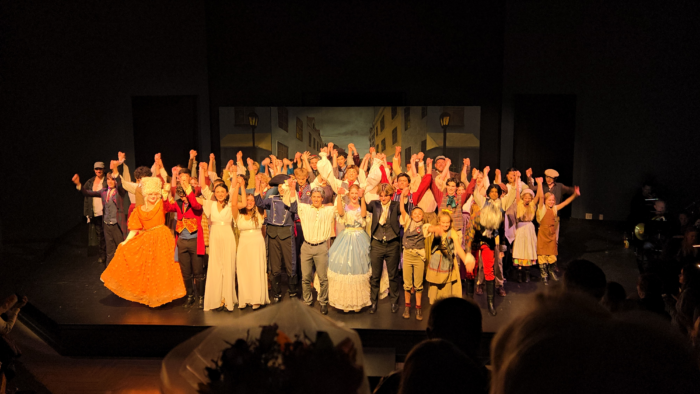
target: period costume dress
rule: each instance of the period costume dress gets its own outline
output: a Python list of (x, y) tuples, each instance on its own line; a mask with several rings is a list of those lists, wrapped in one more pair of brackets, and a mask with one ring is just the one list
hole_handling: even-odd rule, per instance
[(249, 220), (244, 214), (239, 214), (236, 222), (240, 233), (239, 244), (243, 246), (237, 248), (238, 302), (241, 309), (247, 305), (262, 305), (270, 303), (267, 284), (268, 283), (267, 268), (267, 255), (264, 237), (261, 230), (264, 223), (264, 218), (255, 208), (256, 222), (252, 216)]
[(231, 205), (227, 204), (219, 212), (218, 201), (204, 201), (203, 207), (205, 215), (210, 218), (211, 228), (209, 232), (209, 259), (204, 297), (204, 310), (217, 309), (223, 304), (229, 311), (233, 310), (234, 305), (238, 303), (235, 290), (235, 278), (237, 245), (233, 229)]
[(426, 274), (426, 281), (430, 283), (428, 294), (431, 305), (440, 299), (450, 297), (462, 297), (462, 287), (460, 279), (459, 264), (457, 260), (457, 254), (455, 251), (455, 243), (459, 242), (459, 235), (454, 229), (450, 229), (449, 233), (440, 237), (431, 236), (431, 254)]
[(126, 243), (119, 246), (111, 263), (103, 273), (101, 279), (107, 287), (119, 297), (153, 307), (159, 306), (184, 296), (186, 293), (179, 265), (174, 259), (173, 252), (175, 245), (173, 237), (170, 231), (164, 224), (167, 204), (159, 200), (151, 211), (146, 212), (140, 208), (134, 210), (128, 222), (129, 231), (140, 231), (137, 235)]
[(365, 219), (361, 217), (361, 207), (351, 210), (346, 204), (344, 217), (340, 218), (344, 225), (344, 230), (338, 235), (329, 252), (328, 280), (329, 284), (329, 294), (328, 298), (329, 304), (335, 308), (347, 311), (353, 310), (358, 311), (364, 307), (371, 305), (370, 296), (370, 277), (371, 273), (369, 253), (370, 247), (370, 239), (365, 230)]
[(513, 244), (513, 264), (517, 266), (529, 267), (537, 264), (537, 237), (533, 223), (535, 215), (536, 209), (532, 202), (526, 207), (522, 201), (518, 201), (516, 209), (515, 226), (515, 236)]

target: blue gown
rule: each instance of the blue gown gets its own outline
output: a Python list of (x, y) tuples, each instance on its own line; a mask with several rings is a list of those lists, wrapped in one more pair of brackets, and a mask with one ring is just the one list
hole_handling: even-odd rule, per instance
[(370, 260), (369, 256), (370, 244), (370, 239), (365, 230), (365, 219), (361, 217), (361, 208), (350, 210), (346, 205), (344, 218), (339, 218), (346, 228), (338, 235), (329, 252), (328, 280), (329, 284), (329, 304), (334, 307), (346, 311), (358, 311), (364, 307), (371, 305), (370, 296)]

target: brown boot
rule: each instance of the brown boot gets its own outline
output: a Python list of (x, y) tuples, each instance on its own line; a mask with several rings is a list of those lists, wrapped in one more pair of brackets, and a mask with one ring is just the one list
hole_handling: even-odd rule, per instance
[(416, 320), (420, 321), (423, 320), (422, 314), (422, 310), (421, 308), (417, 308), (416, 311)]
[(406, 306), (404, 310), (403, 316), (402, 317), (406, 319), (409, 319), (410, 317), (410, 307)]

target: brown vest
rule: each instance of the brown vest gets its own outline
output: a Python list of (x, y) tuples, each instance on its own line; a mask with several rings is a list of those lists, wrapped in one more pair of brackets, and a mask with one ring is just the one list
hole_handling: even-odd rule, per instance
[(558, 255), (557, 240), (557, 233), (558, 221), (553, 209), (545, 208), (546, 212), (540, 224), (537, 241), (537, 255)]

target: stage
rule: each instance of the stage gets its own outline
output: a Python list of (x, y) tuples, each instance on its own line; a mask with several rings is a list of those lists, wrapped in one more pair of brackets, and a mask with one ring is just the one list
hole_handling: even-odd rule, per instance
[[(97, 256), (87, 256), (87, 227), (83, 223), (54, 242), (4, 246), (0, 280), (0, 284), (6, 293), (15, 292), (29, 297), (30, 303), (20, 313), (21, 320), (61, 354), (67, 356), (162, 357), (176, 345), (209, 327), (224, 325), (242, 316), (256, 312), (251, 309), (217, 312), (182, 308), (183, 299), (154, 309), (120, 299), (103, 286), (99, 279), (103, 267), (97, 263)], [(560, 268), (565, 269), (567, 261), (577, 258), (588, 258), (603, 268), (609, 280), (620, 282), (630, 295), (635, 293), (637, 273), (633, 252), (623, 248), (621, 232), (617, 223), (579, 220), (563, 221), (560, 245)], [(409, 319), (402, 319), (403, 305), (399, 312), (392, 315), (388, 299), (380, 300), (377, 314), (370, 315), (365, 308), (361, 313), (345, 313), (330, 307), (328, 317), (358, 331), (367, 352), (401, 361), (413, 345), (425, 338), (425, 330), (430, 310), (426, 293), (423, 298), (424, 321), (416, 321), (414, 315)], [(533, 282), (521, 283), (509, 278), (506, 284), (507, 297), (496, 297), (497, 317), (490, 316), (486, 309), (486, 295), (474, 296), (483, 313), (482, 359), (488, 360), (488, 348), (493, 334), (528, 303), (531, 295), (544, 287), (537, 277), (537, 268), (532, 267)], [(289, 302), (286, 294), (281, 303)], [(403, 293), (399, 301), (403, 304)]]

